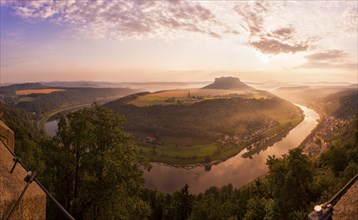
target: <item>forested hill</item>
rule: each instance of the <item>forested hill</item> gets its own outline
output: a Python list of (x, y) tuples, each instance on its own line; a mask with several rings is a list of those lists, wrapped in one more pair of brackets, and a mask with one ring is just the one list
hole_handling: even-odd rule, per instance
[(0, 88), (1, 94), (0, 98), (3, 103), (16, 106), (28, 112), (34, 113), (34, 115), (40, 115), (55, 109), (77, 105), (88, 104), (94, 102), (103, 102), (106, 100), (110, 100), (136, 92), (137, 91), (127, 88), (73, 88), (47, 87), (37, 83), (29, 83), (27, 84), (20, 84), (3, 87)]
[[(143, 133), (148, 135), (186, 137), (196, 137), (216, 139), (224, 134), (244, 136), (256, 131), (263, 127), (269, 127), (275, 124), (290, 122), (292, 120), (299, 118), (302, 114), (299, 108), (284, 100), (266, 92), (258, 92), (254, 95), (235, 95), (202, 97), (192, 96), (184, 99), (183, 97), (167, 97), (162, 103), (146, 93), (142, 93), (123, 98), (107, 103), (104, 106), (124, 115), (126, 118), (125, 127), (127, 131), (138, 133)], [(133, 104), (137, 99), (142, 100), (147, 99), (159, 104), (137, 105)], [(161, 94), (156, 94), (158, 98)], [(176, 94), (172, 92), (169, 94)]]
[(355, 116), (358, 112), (358, 90), (356, 89), (348, 89), (330, 95), (324, 98), (322, 102), (325, 108), (325, 111), (329, 114), (334, 116), (338, 118), (351, 118)]
[(320, 87), (316, 88), (306, 87), (284, 87), (278, 89), (274, 91), (274, 93), (291, 101), (310, 106), (322, 111), (326, 114), (338, 118), (353, 118), (358, 111), (358, 89), (349, 87)]
[(22, 90), (39, 89), (43, 89), (47, 87), (39, 83), (25, 83), (23, 84), (15, 84), (7, 86), (4, 86), (0, 87), (0, 93), (3, 94), (16, 94), (14, 93), (18, 90)]
[(76, 105), (87, 104), (92, 102), (96, 102), (107, 99), (111, 97), (117, 97), (127, 95), (134, 92), (130, 89), (114, 89), (92, 88), (68, 88), (63, 91), (59, 92), (55, 92), (48, 94), (43, 94), (29, 95), (26, 97), (30, 97), (30, 101), (22, 101), (21, 99), (17, 102), (17, 106), (26, 109), (27, 111), (39, 113), (40, 114), (45, 113), (54, 109), (63, 107)]

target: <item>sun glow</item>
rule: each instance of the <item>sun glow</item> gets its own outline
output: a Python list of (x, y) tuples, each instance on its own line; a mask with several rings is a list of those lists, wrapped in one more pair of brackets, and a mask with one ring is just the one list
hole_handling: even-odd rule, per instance
[(256, 55), (259, 59), (261, 62), (261, 63), (268, 64), (270, 62), (271, 58), (271, 56), (267, 55), (264, 54), (257, 51), (256, 50)]

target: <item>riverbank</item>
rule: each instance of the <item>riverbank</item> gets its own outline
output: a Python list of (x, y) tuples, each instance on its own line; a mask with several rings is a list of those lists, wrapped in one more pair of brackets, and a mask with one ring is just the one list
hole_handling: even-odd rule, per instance
[(47, 136), (48, 132), (45, 128), (45, 125), (48, 121), (51, 118), (57, 114), (58, 114), (65, 111), (73, 110), (77, 108), (86, 107), (84, 106), (88, 106), (91, 104), (86, 104), (82, 105), (79, 105), (67, 107), (56, 109), (45, 114), (41, 117), (37, 123), (37, 128), (44, 132)]
[(278, 125), (271, 128), (262, 133), (256, 138), (255, 137), (250, 140), (243, 142), (239, 144), (222, 147), (216, 143), (214, 143), (189, 147), (180, 147), (157, 145), (149, 145), (139, 144), (139, 150), (141, 154), (150, 160), (150, 162), (157, 162), (166, 164), (175, 167), (191, 168), (197, 166), (204, 166), (209, 170), (211, 165), (219, 164), (240, 153), (245, 149), (249, 149), (242, 157), (250, 157), (254, 154), (271, 146), (275, 143), (283, 139), (294, 128), (304, 120), (304, 116), (300, 116), (290, 121), (282, 122)]

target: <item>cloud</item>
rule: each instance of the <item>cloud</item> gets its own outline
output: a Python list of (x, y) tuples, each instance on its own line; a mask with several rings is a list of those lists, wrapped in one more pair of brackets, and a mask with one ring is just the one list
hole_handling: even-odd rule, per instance
[(265, 22), (268, 16), (269, 16), (279, 9), (276, 3), (266, 2), (255, 2), (241, 3), (236, 5), (234, 9), (242, 19), (249, 33), (249, 38), (247, 44), (262, 52), (263, 53), (267, 54), (294, 53), (308, 50), (313, 42), (310, 37), (302, 38), (304, 40), (298, 40), (295, 29), (292, 25), (288, 25), (284, 27), (277, 27), (274, 29), (268, 30), (267, 26)]
[(301, 51), (305, 51), (307, 50), (309, 46), (305, 43), (295, 43), (293, 44), (281, 42), (281, 41), (274, 38), (270, 39), (264, 37), (257, 41), (253, 41), (249, 43), (250, 45), (259, 50), (263, 53), (268, 54), (290, 53), (295, 53)]
[(284, 40), (288, 40), (292, 38), (294, 33), (295, 33), (295, 29), (294, 31), (293, 27), (287, 27), (285, 28), (280, 28), (274, 31), (270, 34), (268, 34), (269, 36), (280, 39)]
[(357, 67), (358, 63), (351, 60), (348, 54), (341, 50), (326, 50), (318, 52), (305, 56), (306, 60), (307, 61), (300, 66), (298, 67), (305, 68), (318, 68), (322, 69), (339, 68), (357, 70), (358, 66)]
[(262, 4), (264, 3), (260, 2), (253, 2), (255, 3), (250, 2), (252, 3), (241, 3), (235, 6), (234, 9), (243, 19), (251, 35), (261, 34), (263, 28), (264, 18), (265, 15), (268, 11), (268, 7)]
[(356, 35), (358, 30), (358, 7), (356, 6), (354, 7), (349, 7), (343, 12), (342, 17), (342, 23), (345, 28), (346, 31), (352, 33)]
[(211, 11), (200, 4), (201, 2), (172, 0), (153, 1), (140, 0), (136, 1), (116, 0), (110, 1), (96, 0), (98, 1), (82, 0), (53, 1), (51, 0), (32, 0), (25, 1), (15, 0), (6, 3), (14, 10), (15, 14), (26, 19), (39, 19), (48, 20), (63, 25), (69, 26), (74, 29), (85, 35), (96, 38), (102, 38), (107, 37), (112, 38), (131, 37), (154, 36), (161, 36), (165, 37), (171, 34), (186, 33), (198, 33), (205, 34), (212, 37), (219, 38), (224, 34), (225, 27), (217, 21), (216, 17)]
[(334, 61), (341, 60), (347, 57), (347, 53), (343, 52), (345, 51), (337, 50), (326, 50), (324, 51), (323, 51), (312, 54), (305, 56), (306, 59), (313, 61), (317, 61), (334, 60)]

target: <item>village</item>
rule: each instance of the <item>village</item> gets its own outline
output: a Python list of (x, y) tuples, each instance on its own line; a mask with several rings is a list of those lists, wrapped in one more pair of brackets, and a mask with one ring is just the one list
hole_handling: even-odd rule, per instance
[(336, 118), (331, 116), (325, 118), (317, 128), (312, 137), (303, 145), (304, 152), (311, 156), (317, 157), (318, 156), (322, 153), (328, 150), (330, 146), (330, 142), (334, 136), (336, 131), (343, 127), (349, 123), (349, 120), (345, 120)]
[(263, 127), (256, 131), (250, 134), (240, 137), (237, 135), (232, 136), (228, 135), (223, 135), (225, 136), (217, 141), (218, 145), (219, 146), (223, 147), (232, 146), (236, 146), (241, 145), (246, 146), (247, 150), (252, 151), (250, 150), (255, 150), (255, 151), (259, 150), (257, 148), (268, 142), (273, 138), (280, 134), (276, 132), (266, 137), (263, 134), (278, 125), (280, 123), (271, 120), (269, 121), (265, 121)]

